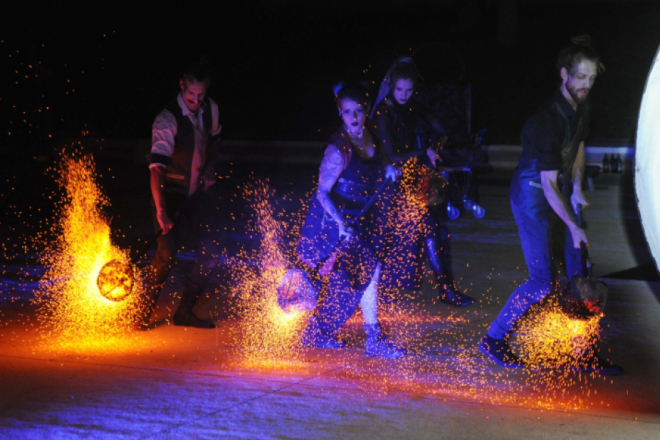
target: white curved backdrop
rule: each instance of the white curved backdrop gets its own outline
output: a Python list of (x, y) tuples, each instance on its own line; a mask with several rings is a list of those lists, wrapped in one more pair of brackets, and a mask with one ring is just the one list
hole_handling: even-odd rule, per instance
[(635, 186), (639, 210), (641, 215), (641, 219), (646, 238), (657, 266), (660, 259), (660, 48), (656, 55), (650, 71), (641, 104), (638, 124), (635, 154)]

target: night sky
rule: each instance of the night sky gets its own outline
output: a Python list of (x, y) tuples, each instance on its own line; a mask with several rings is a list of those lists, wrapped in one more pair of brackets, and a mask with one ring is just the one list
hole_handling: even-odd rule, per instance
[(331, 88), (336, 81), (366, 78), (377, 85), (393, 59), (431, 42), (445, 43), (445, 49), (434, 47), (423, 50), (418, 60), (426, 82), (450, 82), (459, 79), (461, 56), (465, 63), (465, 79), (473, 85), (474, 127), (488, 129), (486, 142), (517, 142), (522, 122), (557, 85), (554, 68), (557, 53), (573, 35), (589, 32), (608, 70), (597, 82), (593, 94), (595, 109), (591, 140), (626, 141), (633, 140), (638, 108), (648, 70), (660, 41), (660, 8), (657, 2), (576, 2), (519, 0), (518, 38), (508, 45), (498, 41), (498, 0), (317, 2), (257, 1), (219, 2), (172, 7), (162, 4), (116, 3), (73, 5), (64, 1), (25, 4), (17, 15), (3, 14), (0, 56), (3, 61), (0, 96), (3, 117), (0, 126), (1, 145), (53, 145), (58, 138), (85, 133), (104, 138), (149, 139), (152, 119), (177, 92), (177, 82), (184, 67), (207, 53), (215, 77), (209, 94), (219, 102), (225, 139), (266, 140), (325, 140), (338, 124)]

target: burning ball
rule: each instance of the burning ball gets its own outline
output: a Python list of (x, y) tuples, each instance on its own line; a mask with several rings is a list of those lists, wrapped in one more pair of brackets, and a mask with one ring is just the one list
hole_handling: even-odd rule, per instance
[(135, 276), (132, 265), (117, 260), (113, 260), (105, 264), (99, 272), (97, 280), (98, 289), (102, 296), (109, 300), (117, 302), (122, 300), (131, 294), (133, 288)]
[(283, 311), (287, 313), (312, 311), (316, 307), (318, 294), (316, 287), (303, 270), (297, 269), (291, 269), (285, 276), (278, 287), (277, 294), (277, 300), (278, 304)]
[(594, 316), (600, 315), (604, 309), (608, 292), (607, 286), (603, 283), (592, 278), (575, 276), (571, 281), (564, 292), (559, 298), (559, 304), (564, 312), (573, 319), (578, 319), (587, 320)]

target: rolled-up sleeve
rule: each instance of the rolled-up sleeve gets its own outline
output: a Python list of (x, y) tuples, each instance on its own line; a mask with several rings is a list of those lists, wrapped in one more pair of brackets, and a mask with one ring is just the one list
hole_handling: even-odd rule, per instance
[(174, 141), (177, 131), (177, 124), (175, 116), (168, 110), (164, 109), (156, 118), (152, 127), (152, 136), (151, 149), (149, 161), (149, 167), (167, 167), (172, 161), (172, 155), (174, 147)]

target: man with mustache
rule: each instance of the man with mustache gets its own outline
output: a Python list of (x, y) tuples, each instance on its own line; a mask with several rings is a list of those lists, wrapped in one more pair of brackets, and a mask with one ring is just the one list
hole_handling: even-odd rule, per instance
[(201, 238), (197, 251), (198, 259), (187, 277), (185, 287), (181, 295), (181, 301), (172, 318), (174, 325), (209, 329), (215, 327), (213, 322), (200, 319), (193, 313), (193, 308), (208, 284), (211, 274), (217, 263), (221, 246), (209, 230), (210, 218), (216, 198), (208, 191), (212, 186), (216, 189), (215, 165), (218, 160), (218, 144), (221, 127), (218, 116), (218, 106), (207, 94), (211, 79), (210, 70), (201, 62), (187, 68), (179, 82), (180, 92), (155, 119), (152, 128), (152, 147), (149, 157), (150, 183), (153, 199), (152, 207), (155, 229), (163, 232), (158, 238), (158, 248), (150, 267), (145, 290), (145, 307), (137, 329), (147, 329), (162, 286), (168, 276), (181, 243), (182, 233), (180, 228), (173, 228), (175, 218), (181, 224), (185, 220), (192, 229), (196, 227)]
[[(553, 250), (563, 247), (566, 277), (581, 275), (580, 243), (589, 244), (585, 231), (577, 225), (576, 213), (588, 205), (582, 187), (585, 158), (584, 139), (588, 136), (591, 110), (591, 103), (588, 97), (598, 73), (604, 69), (588, 35), (572, 38), (572, 44), (560, 52), (557, 65), (562, 85), (537, 110), (525, 123), (521, 136), (523, 150), (513, 177), (510, 192), (511, 203), (530, 277), (515, 290), (479, 344), (479, 350), (502, 367), (518, 368), (523, 366), (508, 345), (508, 337), (519, 319), (535, 304), (541, 301), (552, 289), (557, 271), (552, 261), (562, 261), (562, 256)], [(621, 369), (597, 356), (590, 365), (602, 374), (621, 374)]]

